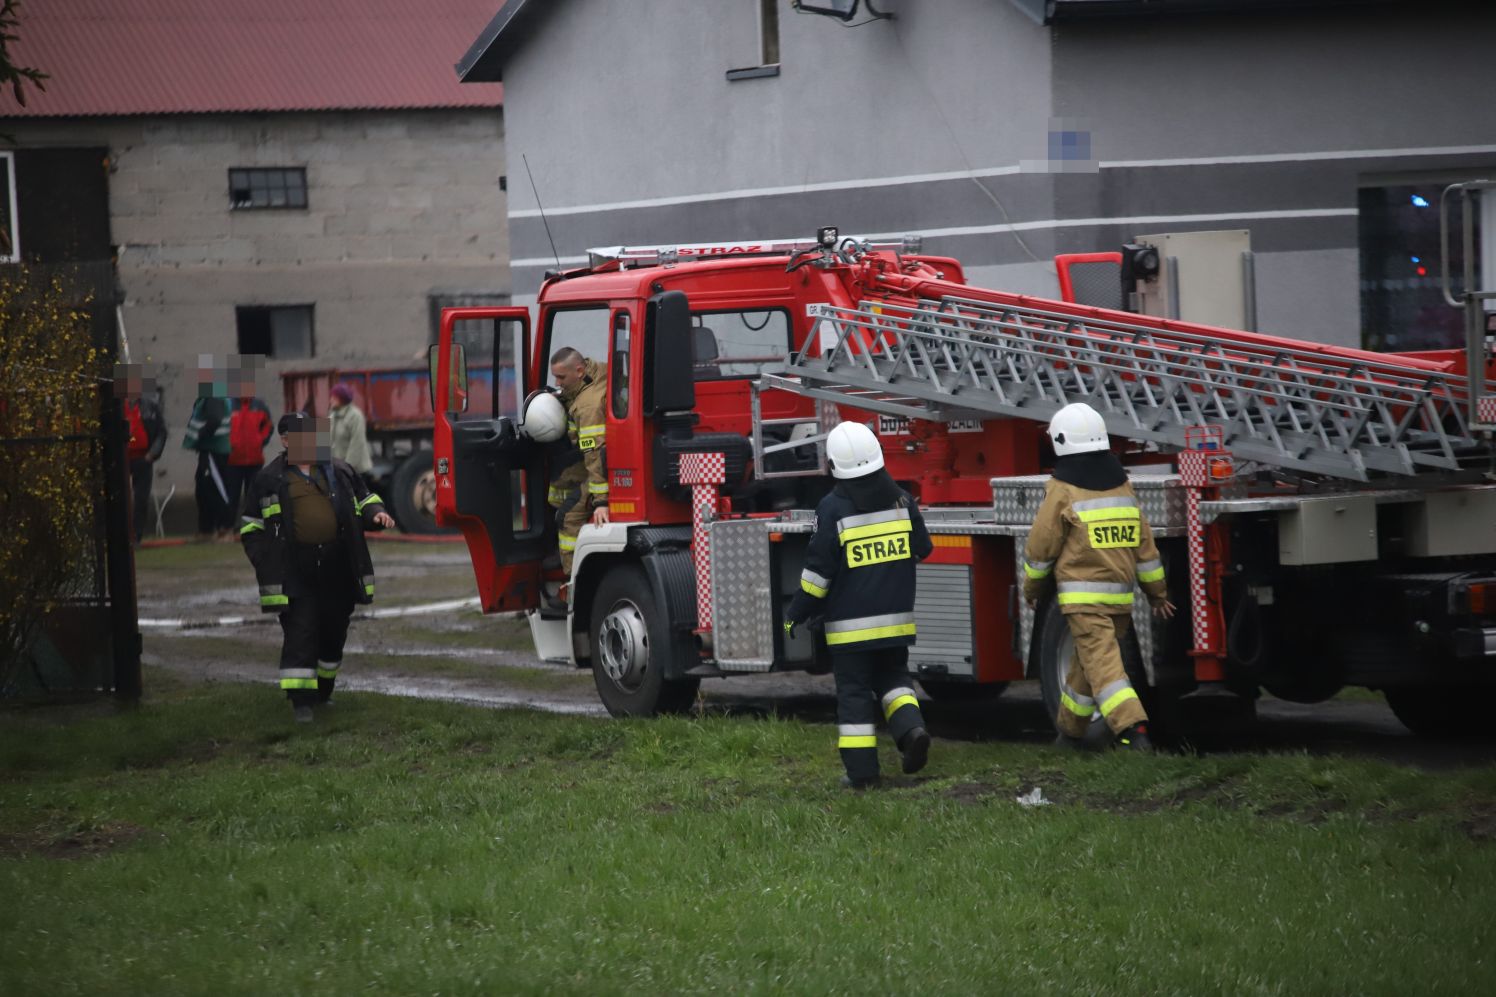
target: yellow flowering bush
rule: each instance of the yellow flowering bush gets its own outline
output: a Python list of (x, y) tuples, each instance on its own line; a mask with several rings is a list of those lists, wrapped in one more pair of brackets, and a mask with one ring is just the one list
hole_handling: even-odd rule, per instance
[(102, 580), (102, 533), (99, 527), (103, 496), (100, 388), (108, 372), (91, 334), (86, 298), (63, 270), (43, 272), (15, 265), (0, 268), (0, 525), (0, 694), (11, 687), (47, 614), (67, 601), (95, 593)]

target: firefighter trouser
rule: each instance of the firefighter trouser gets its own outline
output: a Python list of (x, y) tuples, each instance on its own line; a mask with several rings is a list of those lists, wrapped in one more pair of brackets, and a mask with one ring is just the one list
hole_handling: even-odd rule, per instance
[(354, 582), (346, 550), (339, 543), (315, 546), (297, 545), (292, 554), (293, 570), (296, 576), (285, 588), (290, 593), (287, 608), (278, 616), (284, 633), (279, 669), (280, 685), (294, 705), (309, 705), (330, 699), (341, 663), (351, 615), (354, 607)]
[(900, 746), (913, 728), (924, 726), (913, 688), (912, 678), (907, 666), (908, 647), (894, 647), (865, 651), (838, 651), (832, 655), (837, 701), (838, 747), (847, 774), (851, 779), (860, 781), (879, 776), (879, 765), (876, 742), (876, 725), (880, 716), (886, 719), (890, 733)]
[(585, 498), (580, 498), (568, 507), (563, 505), (559, 518), (558, 539), (562, 567), (569, 580), (579, 531), (583, 525), (590, 521), (593, 511), (591, 502)]
[(1121, 652), (1121, 641), (1126, 638), (1131, 624), (1131, 615), (1112, 615), (1097, 613), (1073, 613), (1065, 616), (1075, 643), (1075, 649), (1062, 692), (1056, 723), (1061, 732), (1072, 737), (1083, 736), (1098, 709), (1114, 733), (1118, 733), (1148, 719), (1135, 690), (1127, 677)]

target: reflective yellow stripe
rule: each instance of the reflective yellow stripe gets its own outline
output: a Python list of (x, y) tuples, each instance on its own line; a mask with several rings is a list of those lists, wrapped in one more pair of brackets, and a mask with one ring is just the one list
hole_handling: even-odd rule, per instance
[(327, 669), (320, 666), (317, 669), (317, 674), (318, 678), (332, 679), (337, 677), (337, 670), (333, 669)]
[(1025, 559), (1023, 567), (1028, 578), (1035, 579), (1039, 579), (1047, 577), (1051, 574), (1053, 562), (1043, 562), (1043, 568), (1037, 568), (1030, 562)]
[(609, 493), (609, 484), (605, 482), (603, 483), (589, 483), (588, 490), (590, 495), (605, 495)]
[(1136, 520), (1140, 518), (1139, 508), (1134, 507), (1112, 507), (1093, 509), (1075, 509), (1076, 514), (1082, 522), (1090, 522), (1108, 520)]
[(289, 597), (282, 595), (265, 595), (260, 597), (260, 602), (262, 606), (283, 606), (289, 604)]
[(562, 533), (559, 537), (559, 548), (562, 550), (574, 550), (578, 539), (574, 536), (569, 536)]
[(816, 598), (823, 598), (827, 595), (828, 589), (818, 586), (806, 579), (802, 577), (801, 582), (802, 591)]
[(364, 586), (365, 594), (371, 597), (374, 595), (375, 588), (374, 584), (371, 583)]
[(606, 429), (605, 424), (592, 424), (594, 425), (583, 426), (578, 430), (579, 436), (600, 436), (605, 435)]
[(1085, 705), (1077, 703), (1068, 693), (1062, 691), (1061, 696), (1062, 705), (1077, 716), (1084, 717), (1088, 717), (1094, 714), (1095, 710), (1094, 706), (1087, 704)]
[(252, 520), (247, 522), (242, 526), (240, 531), (242, 535), (255, 531), (261, 531), (264, 529), (263, 522), (259, 520)]
[(280, 504), (276, 502), (262, 508), (263, 515), (267, 518), (280, 514), (282, 510)]
[(1062, 592), (1056, 597), (1060, 605), (1087, 604), (1124, 605), (1131, 605), (1133, 601), (1133, 593), (1077, 592)]
[(1108, 715), (1112, 712), (1122, 703), (1130, 699), (1135, 700), (1140, 699), (1135, 689), (1129, 686), (1120, 690), (1102, 702), (1100, 706), (1101, 711), (1104, 716)]
[(876, 640), (885, 638), (915, 635), (917, 626), (913, 623), (838, 632), (827, 632), (825, 636), (828, 645), (835, 645)]
[(876, 735), (869, 736), (863, 735), (851, 736), (843, 735), (838, 738), (838, 749), (874, 748), (878, 747)]
[(314, 690), (318, 688), (318, 681), (314, 676), (313, 678), (281, 678), (279, 687), (283, 690), (296, 690), (309, 689)]
[(853, 540), (902, 533), (908, 533), (912, 531), (912, 522), (907, 520), (900, 520), (891, 522), (852, 527), (839, 533), (838, 539), (843, 545)]
[(885, 717), (891, 719), (894, 713), (901, 708), (905, 706), (913, 706), (918, 707), (918, 701), (914, 696), (905, 694), (898, 697), (886, 706), (885, 711)]
[(1137, 578), (1141, 582), (1146, 583), (1163, 580), (1165, 576), (1164, 568), (1160, 566), (1156, 569), (1138, 572)]
[(363, 500), (356, 504), (356, 511), (361, 513), (366, 506), (376, 503), (383, 504), (382, 500), (379, 495), (372, 493)]
[(605, 425), (582, 426), (578, 432), (578, 445), (581, 450), (586, 451), (598, 448), (604, 444), (606, 429)]

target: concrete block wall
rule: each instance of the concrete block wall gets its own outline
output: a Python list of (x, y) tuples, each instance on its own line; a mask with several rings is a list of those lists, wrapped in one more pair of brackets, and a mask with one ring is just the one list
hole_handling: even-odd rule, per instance
[[(420, 362), (430, 337), (429, 297), (434, 294), (511, 294), (506, 193), (499, 188), (505, 165), (502, 113), (496, 110), (457, 110), (166, 116), (154, 118), (6, 122), (19, 147), (102, 146), (110, 150), (111, 239), (117, 248), (125, 327), (135, 359), (148, 359), (160, 368), (171, 437), (154, 486), (158, 498), (176, 486), (167, 529), (185, 533), (193, 528), (193, 454), (179, 449), (194, 393), (197, 355), (237, 352), (236, 306), (314, 305), (314, 357), (267, 363), (260, 391), (276, 417), (281, 413), (280, 370), (334, 364), (366, 366)], [(228, 171), (236, 167), (304, 167), (309, 204), (305, 210), (230, 210)]]

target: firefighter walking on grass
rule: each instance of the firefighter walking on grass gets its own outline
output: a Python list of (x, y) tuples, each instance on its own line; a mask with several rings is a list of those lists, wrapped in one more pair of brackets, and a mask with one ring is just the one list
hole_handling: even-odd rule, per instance
[(832, 657), (837, 699), (838, 746), (846, 772), (841, 785), (857, 790), (880, 782), (876, 727), (880, 711), (901, 753), (904, 773), (915, 773), (925, 766), (930, 745), (907, 665), (909, 646), (915, 642), (915, 568), (934, 549), (916, 503), (886, 472), (880, 441), (866, 425), (843, 421), (827, 436), (826, 449), (837, 484), (818, 506), (798, 591), (785, 613), (785, 631), (792, 636), (796, 627), (818, 617), (823, 622), (825, 643)]
[(1172, 617), (1175, 607), (1168, 601), (1164, 570), (1152, 533), (1121, 462), (1111, 453), (1104, 419), (1087, 404), (1070, 404), (1058, 411), (1047, 428), (1058, 459), (1026, 544), (1024, 597), (1032, 608), (1052, 578), (1056, 586), (1056, 599), (1076, 643), (1056, 720), (1062, 744), (1077, 744), (1099, 709), (1121, 747), (1151, 751), (1146, 712), (1126, 674), (1120, 646), (1130, 627), (1135, 583), (1142, 586), (1157, 616)]
[(551, 358), (551, 368), (567, 418), (567, 434), (573, 446), (569, 462), (555, 473), (548, 494), (549, 504), (557, 509), (560, 556), (562, 565), (569, 581), (578, 535), (582, 526), (589, 522), (602, 526), (609, 522), (607, 469), (605, 456), (607, 366), (597, 361), (586, 358), (574, 348), (562, 347)]

